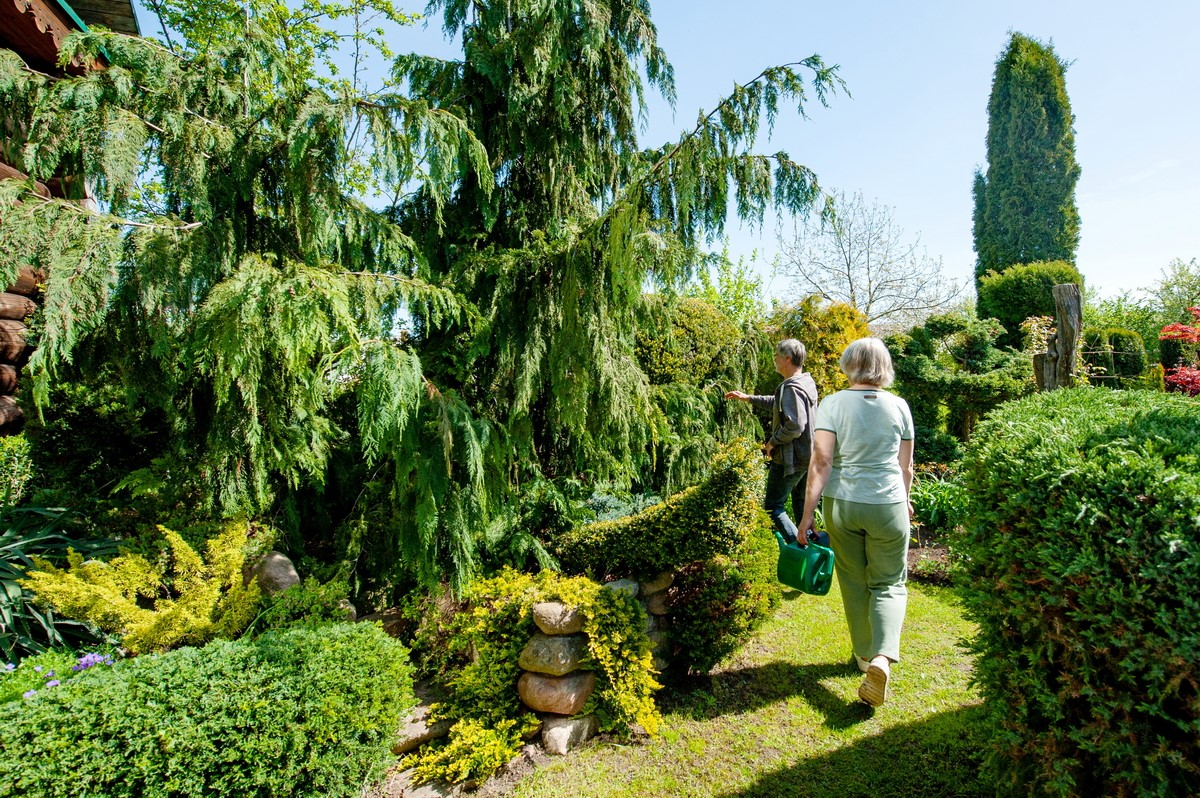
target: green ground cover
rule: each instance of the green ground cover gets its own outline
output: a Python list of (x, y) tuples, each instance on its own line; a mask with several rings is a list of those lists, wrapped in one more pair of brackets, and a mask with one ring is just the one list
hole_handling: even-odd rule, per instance
[(515, 787), (516, 797), (560, 796), (633, 798), (767, 796), (973, 796), (985, 794), (977, 778), (975, 753), (979, 745), (979, 697), (969, 685), (972, 667), (957, 642), (973, 633), (950, 589), (910, 584), (910, 602), (904, 640), (904, 662), (894, 668), (894, 688), (886, 706), (873, 711), (856, 700), (860, 675), (850, 660), (848, 638), (837, 589), (821, 599), (789, 592), (780, 610), (743, 649), (721, 664), (710, 676), (659, 697), (666, 717), (661, 735), (642, 744), (618, 744), (601, 741), (586, 746), (528, 776)]

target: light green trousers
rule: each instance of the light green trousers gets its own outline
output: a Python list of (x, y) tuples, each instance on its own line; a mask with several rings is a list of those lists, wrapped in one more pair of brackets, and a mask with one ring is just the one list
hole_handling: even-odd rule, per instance
[(884, 504), (867, 504), (826, 497), (822, 503), (822, 512), (835, 556), (835, 566), (854, 653), (867, 661), (881, 653), (896, 662), (900, 659), (900, 636), (905, 616), (907, 600), (907, 555), (910, 527), (906, 503)]

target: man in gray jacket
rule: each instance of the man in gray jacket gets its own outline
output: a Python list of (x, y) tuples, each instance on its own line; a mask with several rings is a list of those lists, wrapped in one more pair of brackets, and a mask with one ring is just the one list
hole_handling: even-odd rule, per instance
[(766, 484), (764, 504), (776, 528), (789, 543), (797, 541), (797, 528), (786, 512), (788, 496), (792, 497), (794, 510), (802, 510), (804, 506), (807, 472), (812, 449), (812, 424), (818, 400), (817, 387), (811, 375), (801, 371), (807, 355), (805, 345), (796, 339), (785, 339), (777, 345), (774, 358), (776, 370), (784, 379), (773, 396), (747, 394), (740, 391), (729, 391), (724, 398), (750, 402), (755, 407), (772, 412), (771, 433), (763, 449), (770, 462)]

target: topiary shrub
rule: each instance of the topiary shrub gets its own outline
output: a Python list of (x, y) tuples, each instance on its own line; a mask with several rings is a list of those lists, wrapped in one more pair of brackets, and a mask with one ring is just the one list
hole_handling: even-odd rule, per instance
[(38, 798), (46, 796), (89, 795), (111, 798), (161, 798), (196, 795), (233, 798), (306, 795), (359, 796), (364, 781), (380, 774), (400, 719), (414, 704), (407, 650), (375, 625), (360, 624), (294, 628), (267, 634), (252, 641), (225, 642), (122, 661), (110, 668), (93, 668), (52, 689), (39, 691), (33, 698), (0, 706), (0, 783), (7, 794)]
[(609, 576), (647, 578), (692, 562), (709, 559), (719, 554), (731, 554), (742, 546), (751, 530), (759, 523), (763, 474), (762, 456), (757, 446), (742, 438), (724, 447), (713, 460), (711, 474), (706, 480), (632, 516), (580, 526), (566, 532), (555, 542), (554, 549), (565, 573), (586, 573), (598, 578)]
[(1073, 265), (1065, 261), (1045, 261), (1013, 265), (1001, 272), (990, 271), (981, 278), (978, 287), (978, 313), (981, 318), (991, 317), (1001, 321), (1007, 333), (1000, 338), (1000, 345), (1020, 347), (1022, 336), (1019, 325), (1030, 316), (1054, 316), (1055, 304), (1052, 292), (1054, 285), (1072, 283), (1083, 289), (1083, 277)]
[(1184, 397), (1137, 391), (1116, 392), (1075, 389), (1044, 393), (1009, 404), (980, 425), (964, 462), (970, 520), (963, 537), (964, 604), (978, 625), (976, 677), (988, 708), (991, 744), (984, 776), (1002, 792), (1058, 796), (1176, 796), (1197, 794), (1200, 777), (1200, 593), (1200, 404)]
[(745, 542), (732, 555), (719, 555), (709, 560), (694, 562), (680, 569), (670, 589), (670, 638), (676, 648), (676, 656), (671, 663), (673, 669), (682, 672), (705, 673), (743, 644), (749, 637), (779, 606), (782, 594), (776, 573), (779, 551), (769, 520), (763, 514), (761, 522), (752, 529)]

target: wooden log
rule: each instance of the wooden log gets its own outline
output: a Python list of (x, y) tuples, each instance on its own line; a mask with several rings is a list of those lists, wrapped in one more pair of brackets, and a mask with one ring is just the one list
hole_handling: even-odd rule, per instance
[(26, 266), (21, 268), (16, 281), (5, 289), (9, 293), (25, 296), (32, 296), (40, 292), (39, 286), (45, 283), (46, 277), (45, 271)]
[(1075, 384), (1077, 354), (1082, 330), (1082, 303), (1080, 288), (1074, 284), (1055, 285), (1052, 291), (1055, 300), (1057, 328), (1056, 332), (1057, 342), (1056, 383), (1058, 387), (1070, 387)]
[(18, 371), (14, 366), (6, 364), (0, 364), (0, 395), (11, 395), (16, 393), (18, 386)]
[(35, 302), (27, 297), (19, 294), (4, 292), (0, 292), (0, 319), (24, 320), (34, 312), (37, 306)]
[(12, 396), (0, 396), (0, 435), (12, 435), (20, 431), (24, 425), (24, 414)]
[(0, 363), (8, 363), (20, 367), (27, 360), (31, 347), (27, 345), (25, 338), (26, 326), (18, 320), (0, 320)]

